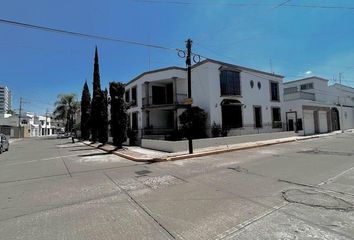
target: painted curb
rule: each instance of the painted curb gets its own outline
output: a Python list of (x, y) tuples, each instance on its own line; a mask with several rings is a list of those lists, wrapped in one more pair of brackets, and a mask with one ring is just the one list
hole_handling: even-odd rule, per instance
[(318, 138), (330, 136), (337, 135), (337, 133), (334, 134), (318, 135), (313, 136), (299, 137), (292, 139), (284, 140), (280, 139), (270, 143), (257, 143), (254, 145), (249, 146), (225, 148), (190, 154), (184, 154), (173, 156), (169, 156), (158, 158), (140, 158), (134, 157), (128, 154), (126, 154), (112, 150), (108, 150), (102, 147), (98, 146), (94, 146), (93, 144), (89, 143), (81, 142), (88, 146), (99, 149), (106, 152), (119, 156), (132, 161), (139, 162), (143, 162), (152, 163), (157, 162), (172, 161), (188, 159), (193, 158), (206, 156), (219, 154), (243, 150), (268, 146), (291, 142), (308, 140)]

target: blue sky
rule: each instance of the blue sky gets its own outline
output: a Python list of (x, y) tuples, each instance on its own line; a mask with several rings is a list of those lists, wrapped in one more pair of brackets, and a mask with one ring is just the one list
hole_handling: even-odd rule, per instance
[[(277, 8), (273, 8), (284, 0), (244, 0), (240, 1), (186, 0), (165, 1), (109, 0), (95, 1), (91, 0), (63, 1), (33, 0), (29, 1), (13, 0), (1, 0), (0, 18), (80, 32), (161, 45), (173, 48), (184, 48), (184, 42), (189, 36), (194, 41), (193, 51), (207, 57), (270, 72), (270, 61), (275, 72), (286, 76), (286, 80), (313, 75), (317, 75), (331, 80), (343, 71), (343, 83), (354, 86), (354, 29), (351, 25), (354, 21), (354, 9), (330, 9), (281, 6)], [(101, 85), (107, 88), (110, 81), (119, 81), (126, 82), (142, 72), (171, 65), (184, 66), (184, 60), (178, 57), (175, 51), (151, 49), (139, 46), (69, 36), (0, 24), (0, 83), (9, 86), (13, 93), (14, 109), (18, 108), (19, 96), (30, 102), (25, 105), (25, 110), (40, 113), (53, 110), (53, 105), (59, 93), (75, 92), (80, 97), (84, 80), (87, 79), (91, 88), (92, 79), (94, 46), (98, 46), (100, 59)], [(288, 4), (354, 7), (354, 0), (292, 0)], [(245, 2), (247, 6), (236, 5)]]

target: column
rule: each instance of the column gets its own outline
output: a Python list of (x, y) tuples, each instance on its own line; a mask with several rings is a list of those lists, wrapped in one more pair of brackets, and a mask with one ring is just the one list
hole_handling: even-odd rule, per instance
[(174, 94), (173, 99), (173, 101), (176, 105), (178, 103), (177, 94), (177, 87), (176, 83), (177, 77), (173, 77), (172, 80), (173, 78), (173, 96)]

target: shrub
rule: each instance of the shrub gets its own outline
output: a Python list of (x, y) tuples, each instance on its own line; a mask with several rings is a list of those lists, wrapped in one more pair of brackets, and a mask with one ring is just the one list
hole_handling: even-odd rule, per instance
[(220, 125), (215, 123), (214, 121), (213, 124), (211, 128), (211, 131), (212, 137), (220, 137), (221, 133), (222, 130)]
[(207, 136), (206, 131), (206, 125), (207, 115), (204, 110), (198, 107), (191, 107), (184, 111), (179, 117), (180, 122), (182, 126), (182, 128), (183, 136), (187, 138), (197, 139), (200, 138), (204, 138)]

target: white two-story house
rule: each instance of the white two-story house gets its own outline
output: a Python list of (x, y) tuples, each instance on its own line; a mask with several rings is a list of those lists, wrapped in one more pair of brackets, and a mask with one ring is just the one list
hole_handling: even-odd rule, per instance
[[(282, 109), (283, 95), (282, 82), (283, 76), (231, 64), (210, 59), (206, 59), (192, 67), (191, 89), (193, 101), (192, 105), (202, 108), (208, 114), (207, 130), (210, 134), (210, 128), (214, 124), (229, 130), (229, 135), (236, 135), (275, 132), (284, 130), (285, 115)], [(188, 106), (186, 101), (187, 95), (187, 69), (178, 67), (170, 67), (142, 73), (126, 84), (125, 100), (132, 105), (128, 110), (131, 128), (139, 131), (139, 136), (145, 138), (160, 138), (167, 135), (180, 127), (179, 116)]]
[(344, 129), (354, 128), (354, 110), (353, 112), (354, 89), (338, 84), (328, 86), (329, 80), (314, 76), (284, 83), (284, 102), (285, 116), (287, 124), (287, 129), (291, 131), (293, 130), (302, 132), (306, 135), (318, 133), (322, 133)]

